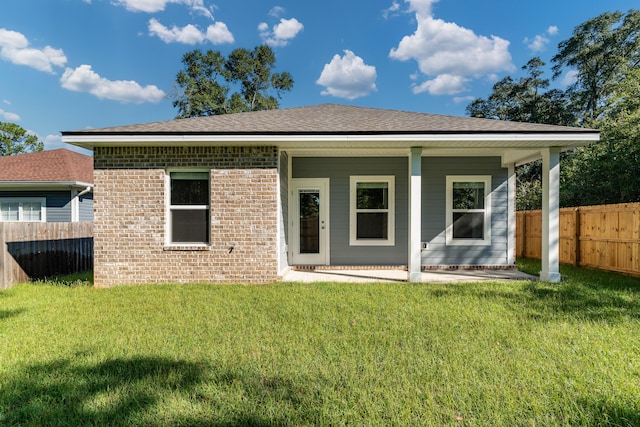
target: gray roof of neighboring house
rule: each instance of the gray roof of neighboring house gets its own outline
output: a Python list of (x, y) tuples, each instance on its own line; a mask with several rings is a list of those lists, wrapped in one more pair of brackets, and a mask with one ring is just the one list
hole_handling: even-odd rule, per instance
[(331, 104), (322, 105), (200, 117), (95, 129), (88, 129), (62, 132), (62, 136), (103, 135), (177, 135), (181, 134), (204, 135), (208, 134), (231, 135), (308, 134), (449, 134), (502, 133), (596, 133), (599, 131), (581, 128), (464, 117), (459, 117), (412, 112)]

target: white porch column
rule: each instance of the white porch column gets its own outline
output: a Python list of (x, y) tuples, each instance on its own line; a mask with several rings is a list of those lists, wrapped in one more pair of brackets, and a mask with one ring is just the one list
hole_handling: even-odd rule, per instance
[(540, 279), (546, 281), (555, 282), (559, 282), (561, 278), (559, 270), (559, 196), (560, 171), (559, 156), (560, 149), (556, 147), (542, 149), (542, 189), (543, 193), (542, 198), (542, 270), (540, 273)]
[(408, 253), (408, 280), (411, 282), (422, 282), (421, 263), (421, 198), (422, 194), (421, 187), (421, 165), (422, 147), (412, 147), (409, 162), (409, 203), (408, 240), (409, 244)]
[(508, 165), (508, 172), (507, 185), (508, 197), (507, 201), (508, 205), (508, 229), (507, 252), (507, 264), (511, 266), (515, 265), (516, 253), (516, 199), (516, 181), (515, 164), (512, 163)]

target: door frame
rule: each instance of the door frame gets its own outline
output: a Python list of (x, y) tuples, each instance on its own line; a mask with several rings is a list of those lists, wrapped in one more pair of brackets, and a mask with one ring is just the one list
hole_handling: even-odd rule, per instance
[[(329, 220), (330, 178), (292, 178), (289, 205), (289, 232), (290, 240), (289, 251), (290, 265), (330, 265), (330, 222)], [(300, 228), (299, 201), (298, 190), (319, 190), (320, 196), (320, 208), (319, 217), (320, 221), (319, 240), (319, 254), (299, 254), (300, 243), (299, 234)]]

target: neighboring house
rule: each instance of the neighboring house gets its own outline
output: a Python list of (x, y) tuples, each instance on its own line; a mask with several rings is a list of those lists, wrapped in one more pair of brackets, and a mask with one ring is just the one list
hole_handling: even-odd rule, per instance
[(76, 222), (93, 220), (93, 158), (67, 149), (52, 150), (0, 157), (0, 222)]
[(515, 164), (543, 158), (544, 192), (543, 279), (559, 281), (558, 262), (559, 152), (599, 140), (599, 132), (585, 129), (334, 105), (316, 106), (204, 117), (118, 127), (63, 132), (63, 141), (94, 150), (95, 172), (95, 285), (171, 282), (235, 282), (256, 283), (274, 281), (293, 266), (407, 266), (409, 281), (420, 281), (422, 269), (446, 266), (511, 268), (515, 261)]

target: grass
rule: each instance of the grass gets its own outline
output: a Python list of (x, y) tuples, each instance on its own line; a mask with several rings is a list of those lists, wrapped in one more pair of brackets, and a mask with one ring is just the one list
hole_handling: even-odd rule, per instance
[[(297, 425), (606, 426), (640, 426), (640, 279), (613, 274), (563, 267), (567, 280), (559, 284), (532, 282), (490, 282), (459, 284), (277, 284), (264, 286), (170, 285), (93, 289), (86, 275), (21, 285), (0, 293), (0, 425), (196, 425)], [(523, 259), (519, 268), (531, 272), (539, 271), (539, 263)]]

